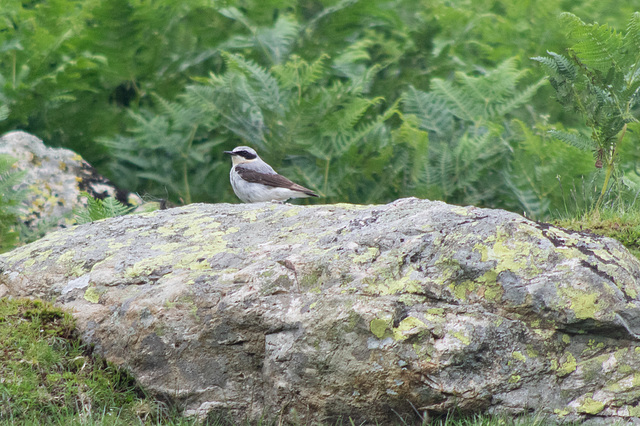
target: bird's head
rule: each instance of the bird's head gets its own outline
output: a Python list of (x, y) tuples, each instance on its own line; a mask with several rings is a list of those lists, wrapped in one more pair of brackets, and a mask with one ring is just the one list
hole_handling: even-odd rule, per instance
[(241, 164), (256, 161), (259, 157), (254, 149), (246, 146), (239, 146), (230, 151), (224, 151), (225, 154), (231, 155), (233, 165)]

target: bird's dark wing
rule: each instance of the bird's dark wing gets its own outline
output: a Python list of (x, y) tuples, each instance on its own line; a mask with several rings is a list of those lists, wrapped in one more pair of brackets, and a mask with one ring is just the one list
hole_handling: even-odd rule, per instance
[(269, 174), (257, 172), (241, 166), (236, 166), (236, 171), (240, 176), (243, 179), (248, 182), (261, 184), (274, 187), (286, 188), (292, 190), (301, 192), (309, 196), (318, 197), (314, 192), (302, 186), (297, 184), (286, 178), (278, 174)]

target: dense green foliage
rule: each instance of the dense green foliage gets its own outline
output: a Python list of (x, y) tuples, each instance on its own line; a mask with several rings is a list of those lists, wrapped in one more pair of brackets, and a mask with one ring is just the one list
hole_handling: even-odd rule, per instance
[(16, 243), (20, 233), (19, 220), (18, 220), (20, 212), (19, 207), (23, 197), (23, 191), (12, 190), (20, 181), (25, 172), (17, 172), (12, 167), (16, 161), (14, 158), (4, 155), (0, 155), (0, 253), (13, 247)]
[[(623, 68), (634, 62), (633, 37), (623, 40), (615, 54), (618, 74), (604, 73), (611, 64), (605, 52), (590, 52), (578, 29), (592, 27), (581, 22), (599, 21), (594, 30), (623, 39), (613, 28), (635, 34), (628, 20), (640, 6), (640, 0), (618, 3), (597, 1), (433, 0), (246, 0), (167, 2), (64, 0), (21, 2), (9, 0), (0, 8), (0, 119), (0, 132), (21, 128), (42, 137), (48, 144), (73, 148), (117, 184), (149, 198), (167, 198), (175, 203), (237, 201), (228, 184), (229, 161), (221, 152), (239, 145), (251, 145), (278, 171), (323, 195), (319, 202), (381, 203), (409, 195), (460, 203), (511, 209), (541, 219), (569, 213), (566, 192), (578, 187), (583, 205), (592, 207), (608, 175), (596, 166), (592, 153), (561, 142), (584, 142), (593, 123), (553, 100), (553, 88), (544, 81), (546, 69), (528, 58), (560, 51), (550, 58), (581, 58), (575, 74), (588, 92), (589, 66), (601, 72), (603, 83), (612, 80), (621, 107), (636, 96)], [(610, 158), (620, 158), (613, 174), (625, 194), (635, 195), (640, 178), (635, 168), (640, 157), (635, 128), (627, 115), (612, 119), (628, 123), (626, 135)], [(603, 146), (620, 135), (620, 126), (598, 121)], [(574, 18), (559, 19), (562, 12), (572, 12)]]
[[(591, 131), (590, 138), (580, 134), (558, 131), (552, 131), (554, 136), (580, 149), (590, 151), (594, 154), (596, 168), (606, 167), (605, 179), (596, 206), (599, 207), (607, 190), (610, 177), (618, 175), (618, 146), (626, 135), (629, 126), (637, 123), (640, 80), (640, 13), (636, 12), (631, 19), (624, 35), (605, 25), (587, 24), (574, 15), (566, 12), (562, 16), (574, 43), (568, 50), (568, 57), (549, 51), (549, 57), (540, 57), (532, 58), (544, 64), (550, 73), (550, 81), (556, 92), (558, 101), (566, 108), (574, 110), (582, 115)], [(618, 187), (617, 196), (622, 195), (622, 189)], [(633, 182), (633, 189), (638, 190), (638, 185)]]

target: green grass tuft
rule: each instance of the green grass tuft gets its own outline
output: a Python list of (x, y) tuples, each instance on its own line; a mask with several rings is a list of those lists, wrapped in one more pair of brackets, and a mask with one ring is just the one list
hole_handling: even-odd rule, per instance
[(194, 420), (185, 419), (176, 411), (159, 402), (147, 397), (128, 374), (92, 354), (90, 347), (79, 341), (73, 318), (70, 314), (46, 302), (23, 299), (0, 299), (0, 394), (0, 425), (81, 424), (119, 425), (142, 424), (195, 424)]
[(580, 231), (585, 231), (600, 235), (611, 237), (619, 241), (634, 255), (640, 259), (640, 212), (632, 210), (620, 211), (613, 209), (603, 209), (599, 212), (593, 211), (584, 214), (580, 217), (563, 219), (555, 221), (554, 225), (573, 230)]

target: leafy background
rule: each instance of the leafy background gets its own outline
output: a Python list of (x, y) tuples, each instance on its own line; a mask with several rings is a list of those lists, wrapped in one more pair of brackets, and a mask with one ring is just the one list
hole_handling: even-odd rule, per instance
[[(36, 135), (50, 145), (72, 148), (118, 185), (150, 199), (167, 198), (175, 203), (204, 202), (237, 202), (228, 182), (229, 161), (221, 152), (239, 145), (251, 145), (278, 171), (323, 195), (319, 202), (384, 203), (406, 195), (511, 210), (536, 219), (548, 219), (586, 209), (603, 181), (602, 170), (595, 167), (593, 155), (554, 138), (552, 130), (590, 136), (582, 118), (558, 104), (543, 67), (529, 58), (566, 50), (569, 41), (559, 14), (568, 10), (586, 22), (597, 21), (623, 31), (633, 11), (640, 10), (640, 1), (402, 0), (244, 0), (214, 1), (68, 0), (26, 1), (4, 0), (0, 9), (0, 133), (21, 128)], [(639, 191), (637, 128), (632, 125), (620, 149), (620, 171), (630, 201)]]

